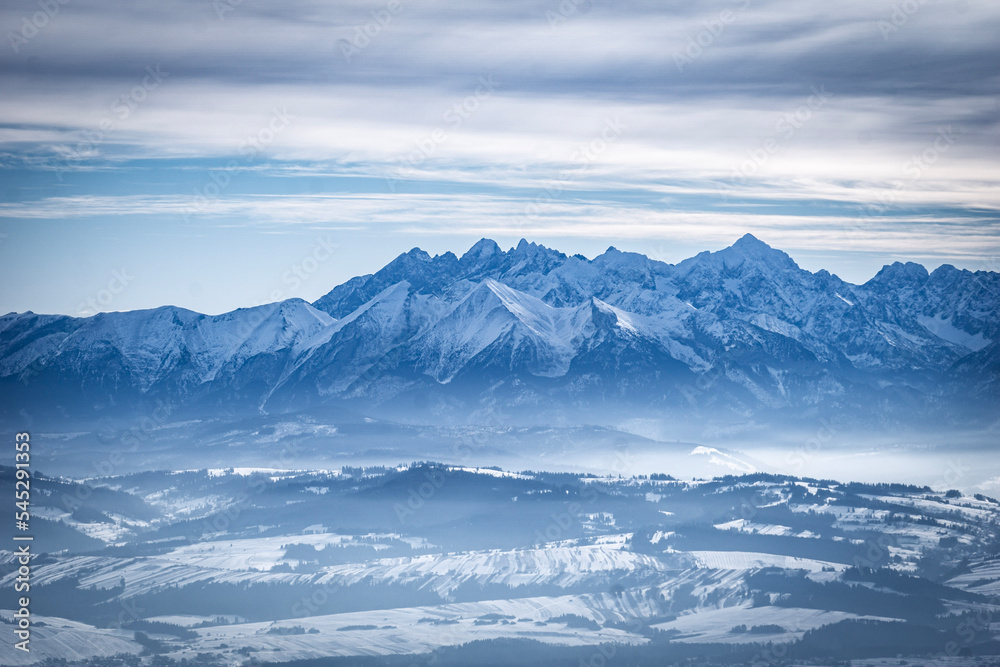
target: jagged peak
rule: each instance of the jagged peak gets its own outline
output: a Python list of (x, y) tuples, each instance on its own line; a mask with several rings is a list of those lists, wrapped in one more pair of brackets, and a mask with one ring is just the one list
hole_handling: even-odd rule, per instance
[(617, 263), (628, 262), (640, 262), (644, 263), (650, 261), (649, 257), (641, 253), (620, 250), (614, 246), (611, 246), (603, 253), (594, 258), (593, 262), (599, 264), (604, 262), (613, 261)]
[[(134, 319), (160, 316), (158, 317), (168, 316), (172, 317), (180, 315), (187, 317), (207, 317), (204, 314), (179, 306), (169, 304), (161, 306), (150, 308), (132, 310), (110, 311), (100, 311), (90, 318)], [(262, 304), (262, 305), (246, 308), (239, 308), (229, 312), (249, 311), (253, 309), (266, 307), (271, 304)]]
[(566, 255), (556, 250), (534, 242), (530, 242), (522, 238), (517, 245), (505, 254), (505, 271), (516, 270), (525, 270), (529, 272), (539, 271), (545, 273), (566, 260)]
[(549, 248), (542, 244), (528, 241), (522, 237), (516, 247), (512, 248), (509, 254), (518, 255), (535, 256), (541, 254), (546, 254), (556, 256), (563, 256), (561, 252)]
[(471, 247), (467, 252), (463, 254), (460, 260), (464, 263), (479, 260), (484, 260), (502, 253), (501, 249), (497, 243), (491, 239), (482, 238)]
[(732, 247), (760, 247), (762, 246), (771, 249), (769, 245), (759, 239), (751, 233), (746, 233), (735, 242)]
[(309, 303), (303, 299), (299, 297), (292, 297), (276, 303), (282, 308), (300, 307), (304, 305), (309, 307)]
[(422, 261), (430, 261), (432, 258), (427, 252), (418, 247), (415, 247), (410, 250), (402, 255), (400, 257), (405, 257)]
[(432, 261), (432, 257), (425, 251), (418, 247), (415, 247), (410, 250), (399, 255), (390, 262), (377, 273), (382, 273), (388, 269), (391, 270), (414, 265), (416, 263), (426, 263)]
[(314, 307), (308, 302), (298, 297), (295, 297), (279, 302), (276, 313), (287, 320), (292, 317), (309, 316), (325, 324), (330, 324), (336, 321), (332, 316)]
[(591, 308), (598, 311), (613, 314), (617, 310), (606, 302), (595, 296), (591, 296), (589, 300)]
[(733, 256), (776, 265), (786, 268), (799, 268), (788, 254), (781, 250), (772, 247), (751, 234), (747, 233), (729, 247), (720, 251), (716, 254), (728, 259)]
[(737, 252), (741, 255), (760, 258), (761, 257), (777, 257), (790, 258), (786, 253), (778, 249), (772, 247), (751, 234), (747, 233), (730, 246), (721, 252)]
[(929, 274), (927, 270), (923, 265), (912, 262), (902, 262), (896, 261), (891, 264), (883, 266), (877, 274), (865, 284), (888, 282), (898, 283), (902, 281), (913, 283), (922, 283), (928, 280)]
[(730, 246), (715, 252), (703, 251), (691, 258), (682, 261), (675, 266), (683, 273), (699, 267), (709, 266), (735, 268), (747, 262), (752, 265), (763, 265), (785, 270), (795, 270), (800, 268), (787, 253), (772, 247), (748, 233), (743, 236)]
[(945, 262), (929, 274), (931, 276), (940, 277), (945, 275), (958, 274), (965, 272), (957, 268), (953, 265)]

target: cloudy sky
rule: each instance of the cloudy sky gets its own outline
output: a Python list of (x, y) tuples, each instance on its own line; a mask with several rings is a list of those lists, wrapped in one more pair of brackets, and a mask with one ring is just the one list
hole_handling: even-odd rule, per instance
[(1000, 4), (992, 0), (693, 1), (511, 0), (506, 2), (178, 0), (173, 1), (9, 0), (0, 6), (0, 310), (73, 313), (175, 304), (211, 314), (294, 295), (312, 300), (353, 275), (369, 273), (408, 248), (461, 253), (483, 235), (512, 246), (521, 237), (592, 258), (612, 245), (670, 262), (730, 244), (747, 231), (791, 254), (805, 269), (826, 268), (853, 282), (865, 282), (886, 262), (905, 260), (1000, 271)]

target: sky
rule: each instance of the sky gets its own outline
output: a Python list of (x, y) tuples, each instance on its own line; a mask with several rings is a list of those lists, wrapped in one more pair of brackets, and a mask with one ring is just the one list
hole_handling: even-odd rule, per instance
[(354, 275), (371, 273), (410, 247), (460, 254), (483, 236), (510, 248), (521, 238), (592, 258), (611, 245), (673, 263), (697, 253), (726, 247), (747, 232), (788, 253), (805, 269), (830, 271), (859, 284), (894, 260), (1000, 271), (1000, 4), (993, 0), (691, 1), (574, 0), (261, 2), (254, 0), (7, 0), (0, 9), (0, 310), (83, 315), (172, 304), (211, 314), (291, 297), (313, 300)]

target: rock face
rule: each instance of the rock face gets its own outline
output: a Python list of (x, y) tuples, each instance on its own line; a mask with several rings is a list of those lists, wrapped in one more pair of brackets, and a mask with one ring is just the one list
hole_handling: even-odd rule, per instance
[(435, 257), (414, 248), (374, 274), (352, 278), (312, 304), (296, 299), (212, 317), (173, 307), (79, 318), (23, 313), (0, 317), (0, 388), (5, 416), (27, 413), (84, 420), (145, 412), (160, 401), (191, 417), (295, 411), (337, 404), (368, 412), (434, 422), (467, 421), (489, 410), (513, 420), (586, 419), (591, 423), (652, 414), (697, 419), (777, 420), (825, 415), (878, 424), (906, 422), (985, 424), (994, 421), (1000, 384), (1000, 274), (894, 263), (863, 285), (852, 285), (829, 273), (804, 271), (786, 254), (747, 234), (725, 250), (701, 253), (674, 266), (612, 248), (591, 261), (524, 241), (506, 252), (485, 238), (459, 258), (449, 252)]

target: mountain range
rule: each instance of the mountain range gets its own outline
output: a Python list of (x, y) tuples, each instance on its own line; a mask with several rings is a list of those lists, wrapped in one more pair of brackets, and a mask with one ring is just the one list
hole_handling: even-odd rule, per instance
[(460, 257), (449, 252), (434, 257), (415, 247), (373, 274), (351, 278), (311, 304), (297, 298), (211, 317), (174, 306), (88, 317), (11, 313), (0, 317), (0, 390), (5, 418), (20, 414), (84, 423), (102, 418), (146, 414), (166, 403), (174, 414), (192, 418), (346, 408), (362, 414), (429, 423), (610, 423), (636, 417), (727, 423), (750, 420), (775, 424), (825, 418), (884, 427), (902, 423), (987, 426), (995, 421), (1000, 389), (1000, 273), (962, 270), (946, 264), (931, 272), (916, 263), (894, 263), (860, 286), (827, 272), (802, 270), (790, 256), (748, 234), (724, 250), (702, 253), (673, 265), (612, 247), (592, 260), (525, 241), (506, 251), (484, 238)]

